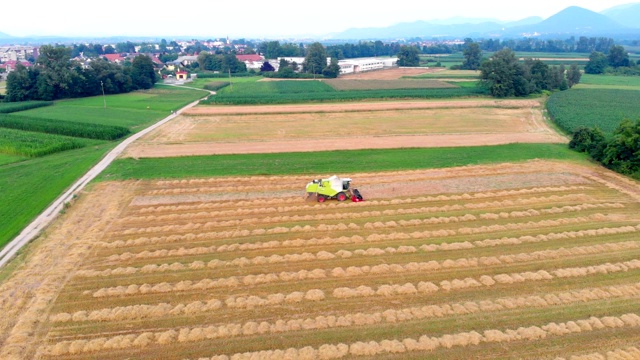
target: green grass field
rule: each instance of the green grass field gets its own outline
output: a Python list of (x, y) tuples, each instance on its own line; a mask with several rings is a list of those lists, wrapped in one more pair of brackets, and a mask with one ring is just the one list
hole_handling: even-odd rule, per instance
[(547, 107), (552, 118), (563, 131), (571, 133), (580, 127), (593, 127), (597, 126), (607, 134), (611, 135), (620, 122), (626, 118), (634, 120), (640, 118), (640, 91), (634, 90), (606, 89), (572, 89), (572, 90), (554, 93), (547, 102)]
[(423, 99), (483, 96), (487, 94), (485, 89), (473, 87), (474, 88), (462, 87), (436, 89), (432, 88), (408, 89), (362, 90), (338, 91), (321, 81), (268, 81), (264, 82), (240, 83), (225, 88), (201, 103), (203, 104), (243, 105), (300, 103), (353, 101), (364, 100), (401, 99)]
[(205, 95), (202, 91), (165, 86), (159, 86), (151, 90), (126, 94), (111, 95), (106, 97), (107, 108), (105, 110), (102, 96), (60, 101), (51, 107), (34, 109), (19, 113), (26, 116), (75, 122), (85, 122), (104, 125), (124, 126), (135, 132), (143, 129), (152, 122), (169, 115), (171, 111), (179, 108)]
[(0, 166), (7, 164), (23, 161), (28, 159), (28, 157), (27, 156), (8, 154), (4, 154), (0, 153)]
[[(524, 161), (534, 159), (555, 159), (579, 161), (585, 161), (586, 157), (582, 154), (569, 150), (567, 146), (562, 144), (511, 144), (496, 146), (439, 148), (420, 148), (376, 150), (334, 151), (327, 153), (317, 152), (312, 154), (307, 152), (267, 154), (200, 156), (166, 158), (118, 159), (100, 175), (99, 180), (111, 180), (200, 177), (301, 174), (317, 175), (321, 174), (369, 171), (383, 171), (442, 168), (478, 164)], [(309, 162), (311, 156), (314, 160)]]
[(622, 76), (600, 75), (596, 75), (584, 74), (581, 79), (580, 83), (574, 88), (579, 89), (623, 89), (640, 90), (640, 77), (634, 76)]
[(420, 75), (414, 76), (406, 76), (402, 78), (419, 79), (478, 79), (480, 75), (480, 71), (464, 70), (445, 70), (432, 73), (428, 73)]
[[(64, 151), (36, 158), (10, 154), (0, 149), (0, 220), (0, 248), (4, 245), (77, 179), (95, 164), (106, 152), (118, 143), (114, 141), (104, 142), (75, 138), (71, 138), (83, 143), (84, 148)], [(202, 91), (163, 86), (159, 86), (149, 91), (107, 96), (107, 109), (103, 109), (103, 97), (96, 97), (61, 101), (52, 106), (19, 112), (14, 114), (73, 122), (83, 122), (93, 124), (115, 125), (128, 127), (133, 132), (141, 130), (148, 125), (169, 115), (171, 110), (175, 110), (206, 95)], [(59, 139), (65, 137), (36, 133), (32, 140), (42, 136)], [(23, 131), (1, 129), (5, 131), (17, 131), (21, 137), (31, 134)], [(15, 144), (18, 135), (14, 135), (9, 142)]]
[[(0, 204), (0, 217), (2, 221), (0, 228), (0, 248), (20, 232), (24, 226), (34, 218), (59, 195), (103, 156), (116, 143), (107, 143), (101, 145), (63, 152), (47, 156), (0, 166), (0, 196), (2, 200)], [(4, 156), (0, 156), (1, 161)]]

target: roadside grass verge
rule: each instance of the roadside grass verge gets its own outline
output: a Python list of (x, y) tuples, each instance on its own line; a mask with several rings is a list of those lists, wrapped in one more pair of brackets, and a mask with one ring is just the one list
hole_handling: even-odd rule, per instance
[(83, 174), (112, 148), (116, 144), (111, 142), (95, 146), (91, 146), (80, 149), (67, 151), (43, 157), (31, 159), (11, 164), (0, 166), (0, 195), (2, 199), (0, 203), (0, 216), (2, 220), (0, 228), (0, 249), (21, 231), (23, 227), (41, 212), (74, 181)]
[(587, 157), (571, 150), (565, 144), (509, 144), (497, 146), (437, 148), (419, 148), (317, 152), (300, 152), (294, 153), (199, 156), (164, 158), (119, 159), (112, 163), (99, 177), (100, 181), (113, 180), (227, 176), (307, 174), (312, 175), (324, 174), (424, 169), (507, 162), (517, 162), (535, 159), (552, 159), (576, 161), (586, 161)]
[(568, 91), (556, 92), (549, 97), (547, 107), (551, 117), (561, 129), (572, 134), (578, 127), (598, 127), (607, 135), (612, 135), (622, 120), (627, 119), (634, 120), (640, 118), (640, 91), (613, 89), (572, 89)]

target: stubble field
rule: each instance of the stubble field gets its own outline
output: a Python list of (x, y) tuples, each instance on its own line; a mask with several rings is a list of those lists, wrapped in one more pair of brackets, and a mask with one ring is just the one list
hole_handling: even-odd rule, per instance
[(494, 145), (512, 143), (563, 143), (567, 141), (548, 127), (542, 115), (542, 106), (539, 101), (531, 100), (465, 100), (459, 101), (362, 103), (356, 104), (298, 106), (212, 107), (200, 107), (188, 112), (168, 125), (150, 134), (127, 150), (127, 157), (162, 157), (173, 156), (334, 150), (413, 147), (438, 147)]
[[(481, 358), (552, 358), (598, 353), (636, 354), (640, 319), (638, 312), (640, 257), (640, 188), (633, 182), (598, 168), (562, 162), (534, 161), (526, 163), (401, 172), (350, 174), (368, 201), (319, 204), (301, 199), (307, 176), (214, 178), (100, 183), (58, 223), (19, 274), (1, 287), (2, 329), (13, 328), (4, 342), (1, 358), (81, 359), (158, 358), (193, 359), (327, 359), (371, 357), (461, 359), (471, 353)], [(11, 289), (29, 294), (19, 305), (11, 298)], [(37, 283), (44, 284), (35, 290), (28, 286)]]

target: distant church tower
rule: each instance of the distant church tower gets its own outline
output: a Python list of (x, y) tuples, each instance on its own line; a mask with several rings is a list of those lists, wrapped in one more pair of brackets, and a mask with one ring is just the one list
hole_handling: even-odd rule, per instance
[(230, 41), (229, 36), (227, 36), (226, 43), (228, 45), (230, 45)]

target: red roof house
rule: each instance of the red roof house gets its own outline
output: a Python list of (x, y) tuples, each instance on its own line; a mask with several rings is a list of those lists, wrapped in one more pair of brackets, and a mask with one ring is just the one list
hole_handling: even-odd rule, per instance
[(242, 54), (244, 55), (236, 55), (236, 57), (239, 61), (246, 62), (248, 61), (253, 62), (259, 62), (264, 60), (264, 58), (260, 55), (256, 54), (252, 54), (246, 55)]
[(26, 61), (17, 61), (11, 60), (1, 64), (0, 63), (0, 68), (4, 68), (5, 69), (7, 73), (12, 71), (15, 70), (17, 64), (19, 63), (26, 67), (30, 67), (33, 66), (30, 62)]
[(110, 62), (120, 63), (125, 61), (125, 58), (123, 57), (119, 54), (106, 54), (102, 56), (107, 59)]

